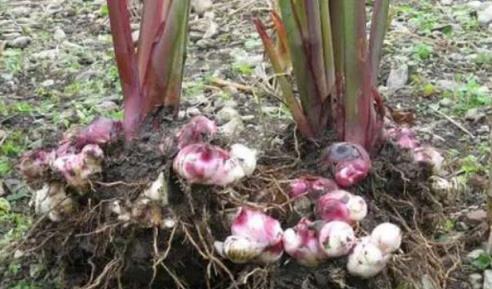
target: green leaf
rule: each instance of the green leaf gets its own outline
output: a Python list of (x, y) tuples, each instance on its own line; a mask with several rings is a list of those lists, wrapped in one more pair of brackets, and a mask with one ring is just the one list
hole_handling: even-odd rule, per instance
[(0, 213), (9, 213), (11, 211), (11, 207), (9, 201), (8, 201), (4, 198), (0, 198)]
[(492, 257), (489, 255), (484, 253), (482, 254), (471, 262), (472, 266), (473, 266), (480, 270), (484, 270), (490, 267), (492, 263)]

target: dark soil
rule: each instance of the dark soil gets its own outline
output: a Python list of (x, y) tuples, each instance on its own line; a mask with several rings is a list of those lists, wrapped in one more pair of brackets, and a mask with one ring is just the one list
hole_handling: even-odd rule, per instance
[[(330, 176), (317, 165), (320, 151), (315, 144), (287, 136), (284, 146), (271, 147), (267, 158), (261, 160), (256, 173), (248, 179), (228, 189), (199, 186), (190, 187), (180, 182), (170, 169), (172, 158), (175, 153), (174, 136), (182, 121), (172, 122), (161, 113), (151, 117), (138, 137), (131, 143), (116, 142), (104, 148), (107, 154), (102, 175), (94, 184), (91, 192), (78, 197), (79, 208), (76, 213), (60, 223), (41, 221), (30, 232), (20, 248), (31, 258), (42, 255), (45, 264), (57, 264), (63, 272), (63, 282), (66, 288), (115, 288), (120, 284), (125, 288), (141, 288), (151, 285), (151, 288), (229, 288), (235, 284), (242, 288), (352, 288), (360, 289), (381, 288), (394, 288), (405, 282), (419, 282), (421, 277), (426, 274), (437, 284), (442, 284), (446, 267), (442, 260), (443, 254), (462, 245), (454, 243), (443, 244), (442, 248), (426, 247), (426, 242), (431, 242), (443, 217), (443, 208), (430, 191), (428, 181), (430, 169), (413, 164), (410, 157), (390, 144), (385, 145), (374, 162), (372, 175), (355, 190), (368, 200), (370, 215), (360, 223), (359, 234), (370, 231), (379, 222), (390, 221), (401, 226), (405, 232), (402, 256), (398, 253), (386, 272), (368, 281), (349, 276), (344, 269), (345, 258), (331, 261), (315, 269), (302, 267), (285, 256), (276, 266), (237, 265), (222, 260), (213, 250), (213, 241), (225, 238), (228, 233), (228, 220), (232, 211), (240, 205), (249, 205), (267, 209), (268, 213), (279, 218), (285, 228), (296, 223), (299, 219), (286, 198), (282, 181), (306, 173)], [(175, 228), (163, 229), (141, 222), (122, 223), (107, 211), (107, 206), (115, 200), (134, 201), (139, 194), (162, 170), (167, 174), (170, 203), (168, 208), (158, 208), (158, 214), (175, 216), (178, 221)], [(456, 280), (457, 288), (465, 288), (462, 281)], [(292, 147), (298, 147), (300, 156), (296, 156)], [(293, 135), (290, 127), (283, 135)], [(307, 161), (298, 162), (299, 158)]]

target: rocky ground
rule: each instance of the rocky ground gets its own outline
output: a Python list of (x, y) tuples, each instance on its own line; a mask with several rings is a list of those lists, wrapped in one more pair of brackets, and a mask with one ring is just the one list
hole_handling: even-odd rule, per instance
[[(445, 178), (455, 183), (455, 188), (437, 197), (448, 209), (433, 242), (467, 239), (465, 232), (475, 228), (482, 240), (486, 241), (485, 178), (491, 146), (488, 141), (491, 125), (486, 118), (491, 114), (492, 98), (492, 2), (451, 0), (394, 0), (391, 25), (385, 45), (385, 54), (379, 79), (380, 89), (389, 105), (394, 108), (393, 114), (414, 125), (421, 138), (443, 150), (447, 158)], [(0, 249), (22, 237), (34, 222), (28, 203), (31, 194), (15, 169), (19, 157), (24, 151), (50, 144), (64, 131), (78, 125), (88, 124), (97, 114), (121, 119), (121, 91), (114, 62), (105, 1), (61, 0), (12, 1), (0, 0)], [(288, 111), (276, 101), (274, 89), (268, 84), (268, 64), (264, 60), (260, 41), (251, 22), (251, 15), (265, 17), (270, 3), (265, 0), (239, 1), (215, 1), (213, 6), (195, 10), (191, 16), (189, 49), (184, 86), (185, 107), (180, 116), (214, 112), (224, 106), (236, 107), (242, 114), (241, 120), (228, 129), (233, 139), (234, 133), (243, 129), (259, 132), (254, 138), (262, 140), (262, 132), (285, 128), (290, 121)], [(469, 280), (469, 288), (492, 288), (492, 257), (484, 252), (480, 241), (462, 246), (457, 263), (464, 275), (457, 278)], [(26, 269), (24, 264), (14, 262), (0, 265), (0, 275), (6, 288), (43, 288), (43, 278), (57, 279), (56, 270), (43, 267), (42, 263), (29, 264), (30, 279), (18, 279), (18, 273)], [(262, 121), (257, 117), (264, 117), (274, 121)]]

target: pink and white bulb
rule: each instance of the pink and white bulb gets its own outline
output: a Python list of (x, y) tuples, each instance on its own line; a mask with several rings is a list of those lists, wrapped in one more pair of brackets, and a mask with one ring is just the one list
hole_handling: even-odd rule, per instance
[(323, 251), (326, 256), (330, 258), (338, 257), (342, 256), (347, 255), (356, 243), (356, 239), (355, 234), (352, 227), (348, 223), (340, 221), (332, 221), (327, 223), (322, 226), (319, 232), (319, 244)]
[(337, 184), (333, 180), (321, 177), (315, 176), (304, 176), (294, 180), (290, 184), (289, 196), (292, 198), (297, 198), (302, 196), (306, 196), (312, 199), (316, 199), (321, 196), (327, 193), (338, 189)]
[(235, 217), (231, 226), (231, 235), (223, 242), (215, 242), (215, 247), (219, 254), (235, 263), (257, 262), (264, 263), (273, 263), (280, 259), (283, 253), (283, 248), (282, 239), (283, 231), (279, 221), (259, 211), (244, 207), (239, 209)]
[(176, 136), (178, 141), (178, 148), (181, 149), (189, 145), (193, 144), (202, 143), (206, 141), (207, 139), (212, 137), (216, 134), (218, 129), (214, 121), (211, 120), (204, 116), (200, 115), (194, 117), (185, 125), (181, 128)]
[(322, 162), (330, 166), (335, 177), (335, 180), (340, 187), (349, 187), (358, 183), (366, 178), (371, 168), (371, 161), (369, 156), (365, 149), (361, 146), (356, 144), (345, 142), (338, 143), (334, 143), (326, 149), (322, 158)]
[(286, 230), (283, 235), (283, 241), (285, 252), (290, 256), (296, 260), (299, 264), (310, 267), (314, 267), (317, 266), (327, 258), (322, 249), (319, 242), (318, 233), (315, 229), (313, 223), (307, 219), (302, 218), (295, 227)]
[(393, 252), (397, 251), (401, 247), (402, 237), (401, 229), (396, 225), (389, 223), (384, 223), (377, 226), (371, 233), (371, 235), (361, 238), (349, 256), (347, 265), (347, 269), (350, 274), (364, 278), (370, 278), (380, 273), (385, 268), (391, 257)]
[(253, 173), (256, 167), (256, 151), (238, 143), (231, 146), (231, 150), (227, 151), (217, 146), (201, 143), (187, 145), (179, 151), (173, 162), (173, 167), (176, 172), (190, 183), (225, 186)]
[(321, 219), (329, 222), (337, 220), (349, 223), (359, 222), (366, 217), (368, 209), (367, 208), (367, 204), (363, 198), (352, 194), (343, 190), (336, 190), (321, 196), (316, 203), (316, 210), (317, 214)]

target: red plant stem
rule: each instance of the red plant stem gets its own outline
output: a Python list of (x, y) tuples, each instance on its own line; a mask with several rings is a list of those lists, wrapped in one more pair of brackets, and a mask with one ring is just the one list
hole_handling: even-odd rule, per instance
[(335, 81), (336, 89), (335, 94), (332, 98), (332, 110), (335, 120), (333, 124), (339, 140), (344, 140), (345, 128), (344, 124), (345, 120), (345, 61), (344, 63), (345, 55), (345, 42), (344, 19), (344, 14), (342, 13), (343, 3), (344, 0), (330, 0), (330, 14), (333, 39), (333, 51), (335, 70)]
[(143, 10), (139, 37), (137, 55), (140, 84), (142, 85), (144, 80), (151, 57), (151, 52), (157, 40), (158, 42), (157, 35), (159, 29), (164, 22), (166, 18), (169, 6), (172, 0), (161, 0), (157, 1), (144, 1)]
[(373, 106), (373, 102), (374, 98), (372, 88), (366, 36), (366, 22), (365, 1), (355, 0), (344, 0), (342, 5), (344, 17), (345, 43), (345, 78), (346, 82), (345, 91), (345, 103), (344, 140), (350, 142), (362, 145), (367, 151), (372, 151), (373, 137), (374, 139), (378, 133), (371, 130), (375, 128), (375, 114)]
[(262, 41), (266, 52), (270, 60), (273, 69), (277, 75), (278, 82), (281, 89), (284, 102), (291, 112), (293, 118), (297, 125), (300, 132), (307, 138), (313, 138), (314, 134), (306, 118), (302, 108), (294, 95), (291, 87), (284, 73), (284, 69), (281, 55), (277, 50), (272, 39), (268, 35), (264, 26), (259, 19), (254, 19), (254, 23)]
[(290, 58), (290, 53), (287, 40), (288, 38), (287, 32), (285, 26), (282, 21), (279, 15), (274, 11), (271, 12), (272, 21), (275, 27), (278, 37), (278, 50), (282, 61), (281, 65), (284, 70), (287, 70), (289, 66), (291, 61)]
[(145, 98), (148, 100), (146, 106), (149, 111), (156, 105), (162, 105), (166, 107), (171, 107), (176, 114), (177, 112), (181, 94), (181, 87), (184, 65), (186, 54), (186, 48), (190, 0), (172, 1), (169, 7), (168, 17), (161, 25), (157, 34), (158, 41), (153, 48), (147, 74), (144, 81), (145, 92)]
[(116, 60), (124, 97), (124, 113), (123, 128), (127, 139), (131, 139), (134, 135), (143, 117), (141, 104), (142, 100), (141, 87), (139, 81), (138, 68), (131, 34), (130, 17), (126, 0), (107, 0), (110, 23)]

